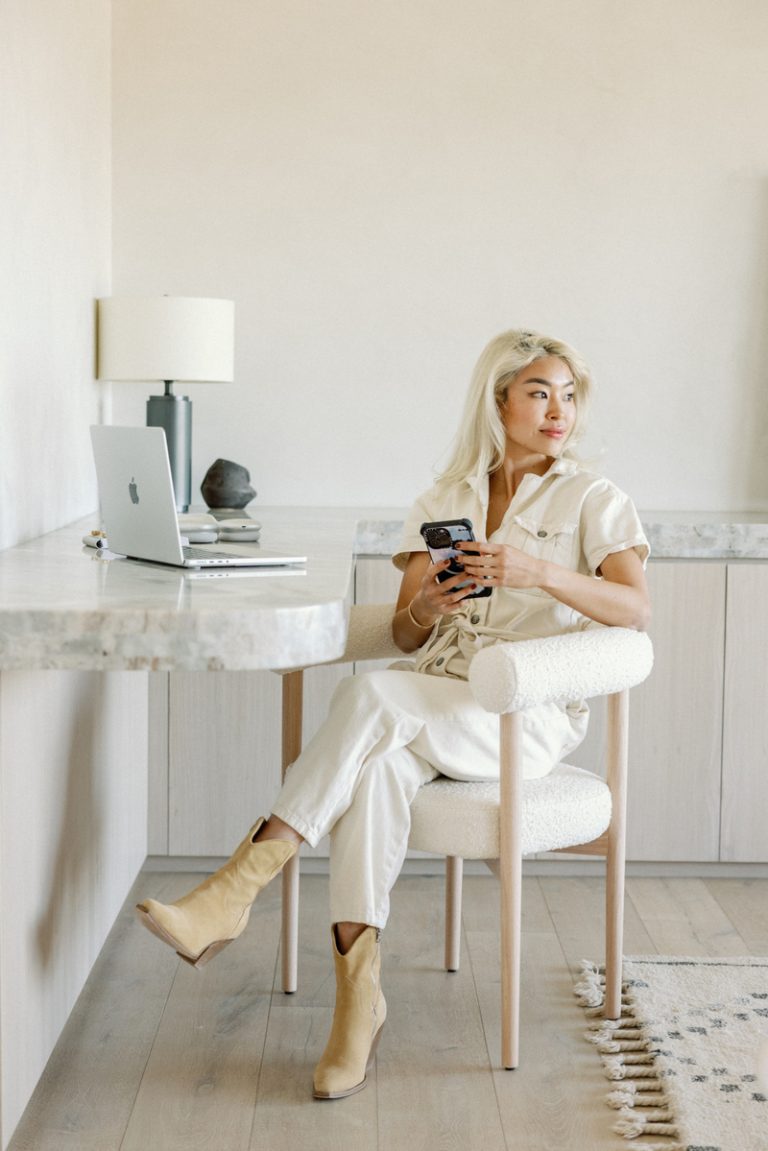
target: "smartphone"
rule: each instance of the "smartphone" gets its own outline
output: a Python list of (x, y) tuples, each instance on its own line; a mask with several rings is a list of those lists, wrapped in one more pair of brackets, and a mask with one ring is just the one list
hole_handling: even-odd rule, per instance
[[(420, 532), (426, 544), (433, 563), (447, 559), (451, 561), (449, 567), (437, 575), (438, 581), (444, 581), (464, 570), (459, 558), (463, 554), (456, 550), (455, 544), (459, 542), (474, 541), (473, 525), (468, 518), (454, 520), (426, 522), (421, 525)], [(493, 590), (489, 587), (479, 587), (462, 598), (477, 598), (489, 596)], [(468, 580), (466, 584), (456, 585), (458, 590), (475, 582)], [(465, 552), (464, 554), (477, 555), (477, 552)]]

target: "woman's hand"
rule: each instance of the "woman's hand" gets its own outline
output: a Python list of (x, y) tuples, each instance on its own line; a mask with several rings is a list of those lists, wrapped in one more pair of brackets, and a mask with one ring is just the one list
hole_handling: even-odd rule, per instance
[[(457, 543), (456, 548), (465, 553), (461, 561), (467, 575), (481, 586), (489, 587), (531, 588), (540, 587), (543, 577), (543, 562), (509, 545), (473, 541)], [(467, 554), (473, 552), (479, 555)]]
[(393, 636), (398, 646), (405, 652), (412, 652), (424, 644), (431, 630), (441, 617), (456, 612), (467, 595), (473, 588), (467, 586), (468, 576), (464, 573), (454, 575), (443, 581), (438, 581), (437, 576), (448, 568), (449, 560), (433, 563), (425, 552), (411, 553), (402, 581), (393, 623)]
[(650, 621), (650, 601), (642, 562), (635, 548), (631, 547), (605, 556), (597, 577), (577, 572), (556, 563), (531, 556), (509, 545), (480, 542), (457, 543), (457, 549), (466, 552), (477, 551), (479, 556), (466, 555), (462, 560), (466, 575), (484, 587), (539, 588), (583, 615), (609, 626), (622, 626), (645, 631)]

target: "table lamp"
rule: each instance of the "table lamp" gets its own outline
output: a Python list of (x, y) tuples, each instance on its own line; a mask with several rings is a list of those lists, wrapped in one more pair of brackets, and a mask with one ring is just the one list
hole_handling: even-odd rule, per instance
[(234, 301), (221, 299), (162, 296), (158, 297), (113, 297), (98, 299), (98, 379), (114, 381), (148, 381), (165, 383), (164, 395), (151, 395), (147, 401), (147, 426), (161, 426), (165, 430), (177, 510), (186, 512), (191, 501), (191, 450), (192, 404), (187, 396), (176, 395), (173, 391), (173, 382), (232, 382), (234, 378)]

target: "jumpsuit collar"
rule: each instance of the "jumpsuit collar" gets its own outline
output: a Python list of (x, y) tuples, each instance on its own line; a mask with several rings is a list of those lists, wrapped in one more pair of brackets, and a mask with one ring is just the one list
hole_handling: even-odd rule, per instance
[[(546, 472), (541, 476), (530, 475), (525, 477), (524, 482), (530, 480), (538, 485), (545, 480), (556, 475), (572, 475), (578, 470), (579, 464), (575, 459), (567, 457), (556, 458)], [(466, 481), (468, 485), (478, 498), (483, 508), (487, 510), (489, 499), (489, 474), (484, 472), (468, 476)]]

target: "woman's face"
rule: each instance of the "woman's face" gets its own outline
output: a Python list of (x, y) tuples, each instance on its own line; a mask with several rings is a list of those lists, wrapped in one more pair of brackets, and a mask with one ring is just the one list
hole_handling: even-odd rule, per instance
[(498, 407), (507, 436), (507, 455), (516, 458), (532, 455), (555, 457), (559, 455), (568, 439), (575, 421), (575, 386), (571, 371), (565, 361), (554, 355), (538, 359), (521, 371), (507, 387), (506, 398)]

